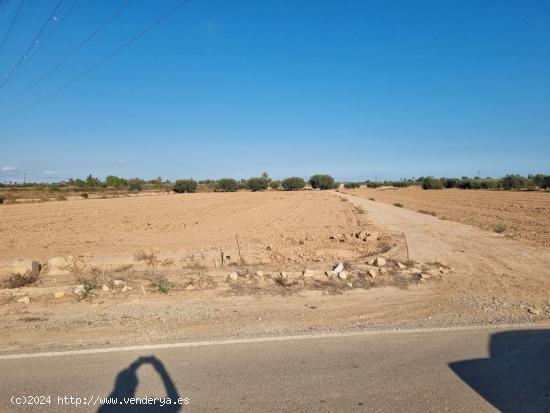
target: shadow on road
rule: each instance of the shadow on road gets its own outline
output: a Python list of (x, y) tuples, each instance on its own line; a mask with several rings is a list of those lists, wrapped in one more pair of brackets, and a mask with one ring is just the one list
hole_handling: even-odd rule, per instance
[(179, 404), (163, 404), (159, 401), (153, 404), (137, 403), (127, 403), (129, 399), (136, 398), (136, 392), (139, 382), (137, 375), (138, 368), (144, 364), (151, 364), (162, 380), (166, 393), (163, 399), (169, 398), (173, 403), (177, 401), (180, 397), (176, 388), (162, 362), (152, 355), (151, 357), (141, 357), (137, 359), (117, 375), (114, 388), (107, 398), (103, 405), (98, 409), (98, 413), (140, 413), (153, 412), (172, 413), (179, 412), (183, 406)]
[(466, 383), (496, 408), (505, 413), (521, 413), (550, 412), (550, 329), (546, 330), (525, 330), (496, 333), (491, 336), (489, 346), (490, 358), (469, 360), (450, 363), (450, 368)]

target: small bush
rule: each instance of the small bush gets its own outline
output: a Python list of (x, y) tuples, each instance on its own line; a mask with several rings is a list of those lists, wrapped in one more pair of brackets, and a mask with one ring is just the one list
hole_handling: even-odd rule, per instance
[(85, 199), (88, 199), (89, 196), (88, 193), (82, 193), (80, 196)]
[(219, 180), (216, 184), (216, 191), (221, 192), (235, 192), (237, 191), (239, 187), (239, 183), (234, 179), (230, 178), (224, 178)]
[(83, 285), (83, 289), (80, 295), (79, 300), (87, 299), (92, 297), (93, 293), (93, 290), (97, 289), (98, 285), (97, 281), (95, 277), (91, 277), (93, 278), (82, 278), (78, 279), (78, 283), (82, 285)]
[(192, 193), (196, 192), (197, 188), (197, 182), (192, 179), (179, 179), (181, 180), (176, 180), (174, 186), (174, 192), (179, 193)]
[(0, 195), (0, 205), (4, 203), (5, 198), (4, 195)]
[(494, 232), (499, 233), (504, 233), (506, 230), (506, 225), (501, 223), (497, 224), (496, 223), (493, 227)]
[(367, 181), (366, 184), (368, 188), (378, 188), (384, 185), (380, 182), (377, 182)]
[(36, 274), (28, 274), (24, 275), (18, 274), (13, 274), (5, 281), (1, 284), (2, 288), (6, 288), (10, 289), (17, 288), (32, 284), (38, 280), (39, 276)]
[(173, 288), (173, 284), (164, 276), (160, 276), (152, 282), (152, 286), (158, 290), (158, 291), (163, 293), (166, 294)]
[(431, 177), (427, 177), (423, 179), (422, 184), (422, 188), (426, 190), (439, 189), (443, 189), (444, 187), (443, 182), (439, 179), (438, 179)]
[(303, 189), (305, 187), (306, 183), (304, 179), (299, 177), (289, 177), (291, 178), (287, 178), (282, 181), (282, 186), (285, 191), (294, 191)]
[(273, 180), (269, 182), (269, 187), (275, 190), (278, 190), (281, 186), (281, 181), (277, 180)]
[(267, 178), (263, 177), (253, 177), (248, 180), (248, 187), (252, 192), (262, 191), (267, 189), (269, 183)]
[(360, 183), (356, 182), (347, 182), (345, 183), (344, 184), (344, 188), (349, 189), (353, 189), (358, 188), (360, 187)]
[(396, 202), (397, 203), (393, 203), (393, 206), (401, 208), (405, 207), (404, 206), (402, 203)]
[(56, 200), (59, 201), (66, 201), (67, 199), (64, 195), (60, 194), (56, 196)]
[(144, 181), (138, 178), (128, 179), (128, 190), (134, 192), (138, 192), (142, 191), (143, 187)]
[(437, 216), (436, 212), (432, 211), (424, 210), (418, 210), (419, 213), (428, 215), (435, 216), (433, 217)]
[(333, 178), (329, 175), (315, 175), (311, 177), (309, 181), (312, 188), (317, 189), (325, 190), (329, 189), (333, 189), (337, 186)]
[(158, 264), (158, 258), (156, 254), (152, 251), (148, 252), (141, 250), (136, 253), (134, 257), (136, 261), (140, 262), (143, 261), (150, 267), (156, 267)]

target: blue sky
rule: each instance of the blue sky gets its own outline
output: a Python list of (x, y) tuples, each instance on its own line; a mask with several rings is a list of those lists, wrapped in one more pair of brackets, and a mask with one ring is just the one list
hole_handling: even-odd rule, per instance
[[(38, 79), (106, 20), (124, 0), (79, 0), (69, 16), (63, 18), (74, 0), (64, 0), (56, 16), (57, 21), (46, 26), (45, 33), (62, 23), (43, 43), (38, 52), (14, 73), (0, 90), (0, 181), (23, 179), (38, 181), (82, 177), (88, 174), (173, 178), (248, 177), (266, 171), (275, 177), (329, 173), (340, 179), (396, 178), (425, 175), (448, 176), (474, 175), (499, 176), (508, 173), (550, 172), (550, 1), (238, 1), (190, 0), (167, 20), (100, 67), (51, 98), (31, 108), (22, 110), (89, 68), (179, 2), (133, 0), (105, 29), (55, 72), (26, 93), (12, 98)], [(0, 81), (19, 59), (59, 0), (26, 0), (0, 55)], [(0, 41), (4, 36), (21, 0), (8, 0), (0, 25)]]

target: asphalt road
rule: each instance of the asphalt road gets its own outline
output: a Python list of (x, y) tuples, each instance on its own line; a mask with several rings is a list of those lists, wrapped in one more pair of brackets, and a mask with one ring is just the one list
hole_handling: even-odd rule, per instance
[[(419, 331), (403, 333), (385, 333), (272, 341), (229, 343), (214, 342), (192, 347), (154, 348), (97, 353), (55, 355), (14, 359), (0, 358), (0, 412), (91, 412), (262, 411), (287, 411), (452, 412), (550, 412), (550, 329), (477, 329), (450, 331)], [(187, 399), (189, 405), (160, 407), (151, 405), (102, 405), (98, 397), (144, 397), (168, 397)], [(9, 399), (31, 395), (39, 397), (30, 400), (44, 403), (40, 405), (14, 405)], [(70, 404), (70, 396), (82, 403), (92, 401), (95, 406)]]

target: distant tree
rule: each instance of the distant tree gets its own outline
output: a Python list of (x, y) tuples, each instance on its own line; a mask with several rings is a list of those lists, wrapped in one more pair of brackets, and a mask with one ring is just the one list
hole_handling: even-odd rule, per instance
[(269, 187), (275, 190), (279, 189), (281, 186), (281, 181), (279, 180), (271, 180), (269, 183)]
[(445, 188), (441, 179), (439, 179), (431, 177), (425, 177), (423, 181), (422, 182), (422, 188), (426, 190), (441, 189)]
[(550, 189), (550, 175), (546, 175), (543, 180), (541, 188), (546, 189)]
[(128, 183), (127, 180), (116, 176), (110, 175), (106, 177), (105, 182), (108, 187), (117, 188), (125, 187)]
[(235, 179), (229, 178), (224, 178), (219, 180), (216, 184), (216, 191), (221, 192), (236, 192), (239, 188), (239, 184)]
[(500, 182), (501, 182), (502, 187), (506, 190), (519, 189), (523, 188), (525, 184), (525, 178), (519, 175), (506, 175), (505, 177), (501, 178)]
[(356, 182), (347, 182), (345, 183), (344, 184), (344, 188), (349, 189), (353, 189), (358, 188), (360, 187), (360, 183)]
[(336, 187), (336, 184), (333, 178), (329, 175), (322, 175), (318, 174), (313, 176), (309, 179), (310, 184), (312, 188), (325, 190), (328, 189), (332, 189)]
[(248, 180), (248, 188), (253, 191), (253, 192), (266, 190), (268, 187), (269, 181), (267, 180), (269, 179), (264, 176), (260, 177), (253, 177)]
[(92, 174), (89, 174), (85, 182), (87, 187), (98, 187), (102, 185), (102, 184), (101, 180), (92, 176)]
[(458, 186), (459, 180), (456, 178), (442, 178), (443, 183), (446, 189), (447, 188), (455, 188)]
[(144, 181), (138, 178), (135, 178), (127, 180), (128, 188), (131, 191), (139, 192), (140, 191), (143, 189)]
[(181, 180), (176, 180), (174, 186), (174, 191), (177, 193), (192, 193), (196, 192), (197, 188), (197, 182), (192, 179), (179, 179)]
[(282, 186), (285, 191), (292, 191), (299, 190), (304, 188), (306, 184), (305, 180), (299, 177), (289, 177), (291, 178), (287, 178), (282, 181)]

